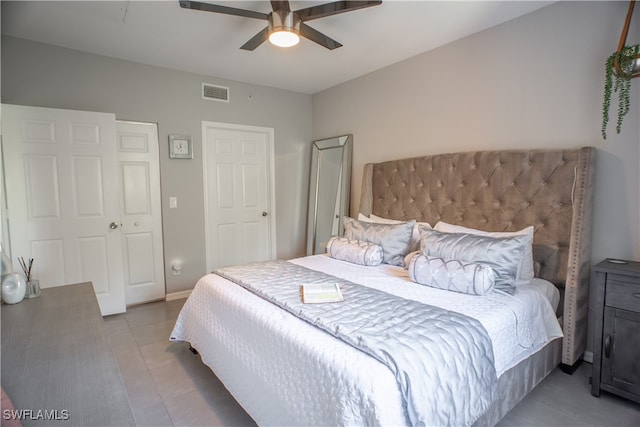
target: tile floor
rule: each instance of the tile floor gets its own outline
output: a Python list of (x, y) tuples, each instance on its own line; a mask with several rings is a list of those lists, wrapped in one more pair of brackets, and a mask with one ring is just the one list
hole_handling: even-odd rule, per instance
[(582, 363), (573, 375), (567, 375), (557, 368), (546, 378), (510, 412), (498, 423), (497, 427), (558, 427), (562, 426), (589, 427), (624, 427), (640, 426), (640, 404), (635, 403), (606, 392), (602, 392), (599, 398), (592, 396), (589, 381), (592, 365), (588, 363)]
[[(231, 396), (211, 371), (200, 361), (200, 357), (191, 353), (186, 343), (171, 343), (168, 339), (184, 300), (157, 302), (131, 307), (123, 314), (105, 317), (105, 321), (113, 349), (120, 368), (136, 422), (138, 426), (255, 426), (254, 422)], [(556, 369), (499, 423), (498, 427), (557, 426), (640, 426), (640, 405), (603, 392), (600, 398), (591, 397), (589, 381), (591, 365), (584, 362), (572, 377)]]
[(250, 426), (255, 424), (208, 368), (201, 361), (199, 356), (193, 354), (186, 343), (173, 343), (168, 340), (184, 300), (167, 302), (156, 302), (128, 308), (125, 314), (105, 317), (106, 326), (117, 361), (121, 371), (137, 426)]

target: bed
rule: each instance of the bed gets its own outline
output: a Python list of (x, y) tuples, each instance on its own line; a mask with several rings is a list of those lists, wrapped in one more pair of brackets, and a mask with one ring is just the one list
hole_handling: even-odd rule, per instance
[[(312, 324), (316, 314), (305, 320), (296, 317), (297, 300), (279, 304), (227, 276), (224, 270), (201, 278), (182, 309), (170, 339), (189, 343), (259, 425), (406, 425), (411, 424), (494, 425), (560, 363), (569, 373), (580, 361), (586, 347), (586, 320), (590, 263), (591, 212), (595, 148), (588, 147), (572, 150), (489, 151), (435, 155), (370, 164), (364, 166), (358, 224), (385, 221), (414, 221), (434, 225), (440, 222), (486, 231), (513, 232), (533, 226), (532, 258), (536, 277), (516, 287), (515, 293), (492, 292), (480, 297), (416, 284), (405, 265), (364, 266), (320, 254), (279, 263), (294, 271), (312, 271), (319, 275), (329, 274), (350, 292), (354, 289), (389, 295), (390, 301), (409, 301), (413, 304), (432, 304), (477, 320), (489, 337), (489, 346), (480, 355), (490, 354), (496, 377), (490, 398), (471, 396), (454, 384), (451, 396), (437, 395), (448, 391), (436, 385), (449, 381), (436, 369), (424, 375), (411, 375), (409, 392), (396, 371), (373, 352), (355, 348), (354, 343), (338, 339), (333, 330), (322, 329)], [(435, 405), (443, 418), (416, 418), (407, 396), (422, 396), (426, 393), (435, 393), (424, 406)], [(468, 409), (470, 398), (484, 402), (463, 418), (455, 417)], [(300, 283), (289, 283), (295, 293)], [(421, 238), (428, 234), (422, 226)], [(528, 323), (532, 317), (541, 323)], [(245, 270), (248, 279), (252, 270)]]

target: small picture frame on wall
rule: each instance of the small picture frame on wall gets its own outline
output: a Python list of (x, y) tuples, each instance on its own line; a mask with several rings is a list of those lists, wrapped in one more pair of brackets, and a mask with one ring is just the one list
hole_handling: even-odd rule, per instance
[(169, 135), (169, 157), (173, 159), (193, 159), (193, 154), (191, 138), (190, 136), (182, 135)]

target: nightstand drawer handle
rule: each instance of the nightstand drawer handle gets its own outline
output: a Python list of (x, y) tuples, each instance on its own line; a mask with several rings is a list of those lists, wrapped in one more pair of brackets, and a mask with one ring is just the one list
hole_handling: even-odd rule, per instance
[(607, 334), (605, 337), (604, 342), (604, 349), (605, 357), (609, 358), (611, 353), (611, 345), (612, 347), (611, 339), (611, 335)]

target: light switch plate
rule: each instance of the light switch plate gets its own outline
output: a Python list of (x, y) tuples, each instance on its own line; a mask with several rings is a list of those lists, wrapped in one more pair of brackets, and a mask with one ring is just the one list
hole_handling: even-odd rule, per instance
[(177, 197), (169, 197), (169, 208), (177, 208)]

